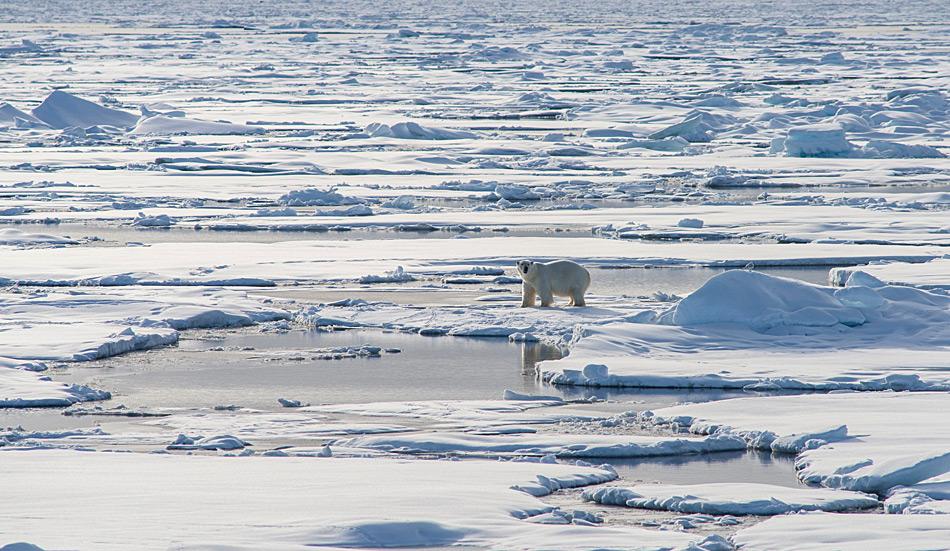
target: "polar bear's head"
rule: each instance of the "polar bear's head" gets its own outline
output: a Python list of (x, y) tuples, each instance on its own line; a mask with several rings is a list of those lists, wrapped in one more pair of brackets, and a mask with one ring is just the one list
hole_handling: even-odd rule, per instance
[(521, 260), (517, 262), (517, 267), (518, 271), (521, 276), (526, 276), (534, 265), (535, 263), (529, 260)]

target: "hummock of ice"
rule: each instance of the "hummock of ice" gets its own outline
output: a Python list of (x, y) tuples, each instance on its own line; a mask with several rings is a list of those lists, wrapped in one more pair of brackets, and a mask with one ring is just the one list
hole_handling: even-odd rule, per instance
[(794, 512), (818, 510), (830, 512), (878, 507), (879, 502), (875, 497), (862, 493), (830, 489), (792, 488), (757, 483), (713, 483), (681, 486), (660, 484), (646, 484), (629, 487), (600, 487), (584, 491), (583, 498), (601, 504), (673, 511), (683, 513), (698, 513), (720, 515), (778, 515)]
[[(845, 128), (849, 124), (841, 120), (837, 122), (802, 126), (789, 129), (786, 138), (776, 138), (772, 144), (772, 152), (776, 153), (782, 151), (789, 157), (846, 157), (880, 159), (899, 158), (945, 158), (945, 154), (936, 148), (920, 144), (906, 144), (887, 140), (871, 139), (861, 148), (847, 140)], [(854, 127), (853, 121), (849, 126)]]
[(728, 271), (716, 276), (657, 319), (659, 323), (611, 323), (577, 329), (569, 357), (539, 364), (542, 379), (558, 384), (600, 386), (775, 389), (852, 390), (950, 389), (950, 380), (943, 366), (950, 364), (950, 296), (908, 287), (854, 284), (839, 290), (748, 271)]
[(51, 127), (60, 129), (70, 127), (86, 127), (103, 125), (121, 128), (127, 128), (135, 125), (139, 118), (138, 116), (124, 111), (104, 107), (60, 90), (54, 90), (39, 106), (32, 110), (32, 115)]
[[(7, 480), (0, 515), (7, 520), (4, 534), (29, 535), (29, 540), (43, 548), (66, 548), (94, 538), (97, 549), (127, 549), (131, 537), (139, 548), (167, 548), (170, 542), (185, 547), (271, 548), (277, 542), (286, 547), (316, 546), (322, 548), (459, 546), (516, 549), (577, 549), (626, 547), (631, 540), (646, 548), (680, 548), (703, 538), (699, 535), (652, 531), (640, 528), (531, 523), (522, 520), (556, 510), (535, 498), (558, 490), (609, 481), (617, 476), (607, 471), (575, 466), (477, 461), (389, 461), (337, 458), (256, 457), (239, 458), (117, 453), (89, 453), (35, 450), (1, 452)], [(214, 522), (208, 522), (207, 511), (214, 511)]]
[(424, 126), (414, 122), (401, 122), (390, 125), (379, 123), (372, 123), (366, 127), (366, 134), (372, 137), (376, 137), (421, 140), (449, 140), (474, 139), (478, 136), (471, 132), (452, 130), (428, 126)]
[(44, 122), (6, 102), (0, 102), (0, 126), (15, 127), (20, 127), (47, 126)]

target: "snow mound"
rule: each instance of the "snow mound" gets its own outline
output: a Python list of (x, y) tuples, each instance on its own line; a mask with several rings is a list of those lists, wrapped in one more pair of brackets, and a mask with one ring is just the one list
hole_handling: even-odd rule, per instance
[(775, 277), (752, 271), (740, 270), (731, 270), (712, 277), (699, 289), (679, 302), (665, 318), (670, 323), (683, 326), (714, 323), (732, 323), (741, 324), (760, 332), (797, 327), (831, 327), (839, 324), (854, 326), (864, 324), (866, 319), (859, 309), (845, 305), (836, 297), (831, 289), (817, 286), (789, 279)]
[(450, 130), (436, 127), (425, 126), (412, 122), (402, 122), (390, 125), (374, 122), (366, 127), (365, 133), (372, 137), (424, 140), (443, 140), (476, 139), (477, 135), (471, 132)]
[(668, 138), (679, 137), (689, 142), (698, 143), (710, 142), (724, 129), (734, 123), (734, 118), (724, 115), (716, 115), (703, 111), (692, 111), (682, 121), (649, 135), (650, 140), (663, 140)]
[(886, 159), (895, 158), (946, 158), (945, 154), (933, 147), (924, 145), (914, 144), (904, 144), (896, 142), (881, 140), (870, 140), (865, 146), (861, 148), (862, 157)]
[(55, 90), (42, 103), (32, 111), (33, 116), (53, 128), (62, 129), (69, 127), (86, 127), (103, 125), (124, 128), (132, 127), (139, 120), (138, 116), (124, 111), (108, 108), (59, 90)]
[(712, 483), (691, 485), (641, 485), (630, 487), (604, 487), (584, 491), (583, 499), (602, 504), (687, 513), (697, 513), (717, 515), (777, 515), (805, 511), (838, 511), (878, 507), (879, 501), (873, 496), (856, 492), (827, 489), (795, 488), (753, 483)]
[(264, 128), (226, 122), (209, 121), (159, 115), (140, 120), (131, 131), (131, 135), (243, 135), (264, 133)]

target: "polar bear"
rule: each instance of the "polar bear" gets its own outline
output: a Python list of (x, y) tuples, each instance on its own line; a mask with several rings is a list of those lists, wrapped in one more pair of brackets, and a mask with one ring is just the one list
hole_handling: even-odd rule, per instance
[(527, 260), (522, 260), (517, 263), (518, 272), (523, 280), (523, 292), (522, 307), (530, 307), (535, 305), (537, 296), (541, 296), (541, 307), (549, 307), (553, 305), (555, 296), (570, 297), (570, 306), (585, 306), (585, 294), (590, 284), (591, 279), (589, 271), (580, 265), (572, 261), (562, 260), (545, 263), (540, 263)]

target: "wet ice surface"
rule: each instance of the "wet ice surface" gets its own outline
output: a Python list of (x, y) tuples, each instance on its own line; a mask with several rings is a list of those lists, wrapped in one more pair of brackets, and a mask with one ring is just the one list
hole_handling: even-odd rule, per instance
[[(543, 390), (535, 375), (533, 360), (559, 358), (558, 349), (540, 344), (515, 344), (500, 340), (428, 338), (416, 335), (359, 330), (330, 332), (297, 330), (281, 334), (238, 333), (219, 338), (215, 335), (181, 341), (177, 349), (158, 350), (126, 357), (104, 360), (96, 365), (70, 367), (64, 375), (75, 381), (95, 382), (113, 389), (114, 398), (125, 403), (190, 407), (234, 404), (254, 408), (272, 408), (280, 396), (317, 404), (405, 400), (498, 399), (505, 387), (533, 394)], [(399, 349), (400, 353), (382, 352), (381, 357), (332, 359), (315, 359), (321, 354), (316, 350), (333, 347), (358, 347), (364, 345)]]

